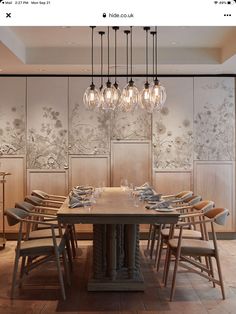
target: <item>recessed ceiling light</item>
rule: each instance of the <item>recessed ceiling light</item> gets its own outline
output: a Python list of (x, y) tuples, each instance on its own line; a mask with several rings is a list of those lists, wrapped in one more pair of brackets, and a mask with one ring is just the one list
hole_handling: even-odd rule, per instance
[(2, 70), (4, 69), (0, 69), (0, 72), (4, 71)]
[(178, 43), (176, 41), (172, 41), (171, 43), (172, 45), (176, 45)]
[(39, 69), (40, 72), (45, 72), (47, 70), (45, 69)]

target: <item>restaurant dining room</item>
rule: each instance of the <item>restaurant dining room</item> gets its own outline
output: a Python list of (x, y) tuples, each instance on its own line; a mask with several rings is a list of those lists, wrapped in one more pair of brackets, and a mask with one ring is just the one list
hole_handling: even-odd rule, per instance
[(235, 274), (236, 254), (235, 169), (235, 150), (236, 26), (132, 26), (0, 26), (0, 313), (18, 313), (143, 314), (236, 313), (236, 279)]

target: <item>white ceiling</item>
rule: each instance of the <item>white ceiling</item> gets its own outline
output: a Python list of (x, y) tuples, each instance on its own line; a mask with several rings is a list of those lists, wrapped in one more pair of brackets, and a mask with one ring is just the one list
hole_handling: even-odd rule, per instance
[[(0, 74), (89, 74), (91, 71), (91, 31), (89, 27), (0, 27)], [(158, 27), (158, 73), (163, 74), (236, 74), (236, 27)], [(145, 74), (145, 33), (141, 27), (133, 27), (133, 59), (134, 67), (133, 72), (137, 74)], [(126, 39), (123, 31), (127, 28), (121, 27), (117, 34), (118, 58), (118, 73), (122, 74), (126, 74)], [(107, 31), (107, 27), (96, 27), (94, 33), (94, 51), (95, 73), (100, 74), (100, 38), (97, 32), (101, 30)], [(114, 32), (110, 27), (110, 72), (114, 71)], [(107, 40), (104, 36), (104, 72), (107, 72)], [(152, 39), (150, 35), (149, 42), (149, 63), (150, 67), (149, 71), (152, 71)]]

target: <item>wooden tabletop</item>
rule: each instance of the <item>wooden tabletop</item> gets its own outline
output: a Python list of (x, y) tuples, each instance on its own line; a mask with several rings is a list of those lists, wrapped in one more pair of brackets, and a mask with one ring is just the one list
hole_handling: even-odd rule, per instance
[(131, 224), (154, 223), (176, 223), (180, 214), (176, 211), (166, 212), (159, 212), (155, 210), (145, 209), (146, 203), (138, 201), (138, 208), (134, 204), (134, 199), (129, 195), (127, 191), (122, 191), (121, 188), (113, 187), (105, 188), (103, 193), (97, 200), (96, 204), (91, 207), (68, 208), (68, 197), (61, 207), (57, 214), (59, 221), (66, 223), (81, 223), (104, 224)]

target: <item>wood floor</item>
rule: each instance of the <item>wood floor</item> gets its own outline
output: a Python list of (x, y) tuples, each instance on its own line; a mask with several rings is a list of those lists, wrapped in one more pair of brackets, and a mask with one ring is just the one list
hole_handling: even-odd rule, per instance
[(219, 241), (220, 251), (227, 299), (222, 301), (220, 289), (218, 287), (214, 288), (208, 281), (194, 274), (184, 272), (178, 273), (175, 300), (169, 303), (170, 283), (166, 288), (161, 285), (161, 273), (156, 273), (151, 260), (145, 256), (145, 251), (146, 241), (142, 241), (142, 268), (146, 285), (145, 292), (86, 292), (86, 283), (88, 279), (89, 268), (91, 256), (91, 242), (79, 241), (79, 255), (74, 262), (74, 270), (72, 276), (72, 286), (66, 288), (67, 300), (63, 302), (60, 298), (60, 292), (54, 263), (50, 263), (33, 271), (25, 281), (21, 289), (16, 288), (15, 298), (12, 302), (9, 298), (15, 243), (8, 241), (5, 249), (0, 251), (0, 314), (7, 313), (27, 314), (31, 313), (40, 314), (47, 313), (114, 314), (167, 314), (171, 313), (180, 314), (202, 314), (209, 313), (213, 314), (228, 313), (236, 313), (236, 240)]

